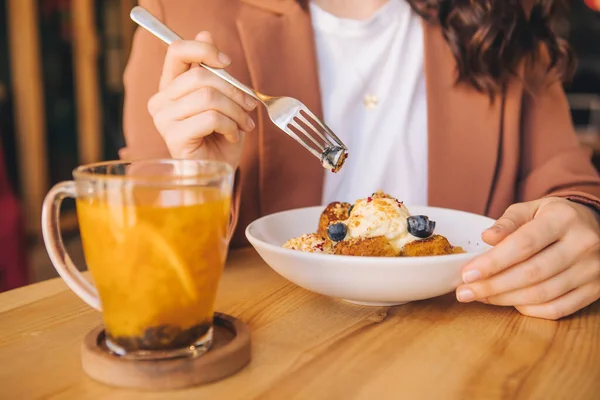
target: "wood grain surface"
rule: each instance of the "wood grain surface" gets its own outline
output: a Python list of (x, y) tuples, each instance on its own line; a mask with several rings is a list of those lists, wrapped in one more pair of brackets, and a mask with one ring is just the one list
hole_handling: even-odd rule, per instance
[(252, 361), (244, 370), (230, 378), (202, 387), (169, 392), (144, 392), (114, 388), (97, 383), (86, 376), (80, 367), (80, 347), (85, 334), (101, 321), (100, 314), (85, 305), (58, 280), (48, 281), (0, 295), (0, 399), (49, 399), (186, 399), (190, 398), (237, 399), (600, 399), (600, 304), (596, 303), (572, 317), (556, 322), (523, 317), (513, 309), (475, 304), (458, 304), (451, 295), (396, 307), (361, 307), (308, 292), (284, 280), (263, 263), (252, 249), (231, 253), (221, 285), (216, 310), (238, 317), (250, 326), (252, 337)]

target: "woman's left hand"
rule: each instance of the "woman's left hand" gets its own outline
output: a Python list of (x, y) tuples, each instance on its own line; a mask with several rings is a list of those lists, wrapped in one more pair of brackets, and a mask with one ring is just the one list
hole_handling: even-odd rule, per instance
[(551, 197), (531, 202), (516, 204), (508, 208), (504, 215), (489, 229), (484, 232), (482, 237), (485, 242), (496, 247), (476, 258), (463, 268), (463, 279), (465, 283), (457, 288), (456, 294), (459, 301), (464, 302), (478, 301), (501, 306), (515, 306), (521, 313), (529, 316), (555, 320), (571, 314), (600, 299), (600, 219), (598, 214), (589, 207), (561, 198)]

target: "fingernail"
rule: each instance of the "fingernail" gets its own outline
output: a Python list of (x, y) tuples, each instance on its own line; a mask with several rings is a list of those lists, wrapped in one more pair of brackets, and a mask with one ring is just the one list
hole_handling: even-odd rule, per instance
[(493, 225), (493, 226), (487, 229), (486, 231), (496, 233), (500, 232), (501, 228), (499, 225)]
[(218, 60), (222, 63), (226, 65), (230, 64), (231, 63), (231, 59), (225, 54), (220, 52), (218, 55)]
[(248, 130), (253, 130), (255, 128), (255, 124), (253, 120), (251, 119), (253, 118), (248, 117), (247, 120), (247, 124), (250, 129)]
[(257, 103), (255, 100), (248, 96), (246, 96), (245, 99), (245, 103), (248, 108), (252, 109), (256, 107)]
[(464, 283), (471, 283), (477, 281), (481, 279), (481, 274), (479, 270), (470, 270), (463, 273), (463, 279)]
[(472, 290), (465, 288), (461, 289), (457, 292), (457, 297), (458, 301), (463, 302), (470, 302), (474, 300), (475, 298), (474, 292)]
[(195, 40), (207, 39), (210, 40), (212, 39), (212, 36), (210, 32), (206, 31), (202, 31), (196, 35)]

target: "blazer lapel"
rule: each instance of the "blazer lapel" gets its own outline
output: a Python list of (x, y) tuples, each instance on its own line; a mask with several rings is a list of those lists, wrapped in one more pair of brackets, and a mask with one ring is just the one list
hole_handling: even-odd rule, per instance
[[(265, 94), (276, 96), (288, 96), (296, 98), (301, 101), (318, 116), (322, 117), (316, 55), (312, 28), (309, 14), (294, 0), (243, 0), (243, 4), (238, 15), (237, 24), (251, 79), (253, 88)], [(324, 175), (324, 170), (319, 161), (310, 153), (303, 150), (298, 143), (272, 124), (264, 107), (258, 107), (258, 118), (260, 149), (260, 167), (259, 178), (261, 201), (261, 211), (263, 215), (279, 211), (285, 208), (306, 206), (320, 204)], [(301, 185), (301, 181), (307, 184)]]
[(488, 96), (477, 92), (465, 84), (455, 85), (455, 61), (438, 25), (424, 23), (425, 67), (428, 108), (428, 137), (429, 147), (428, 162), (429, 174), (428, 191), (429, 205), (463, 210), (486, 215), (497, 168), (503, 100), (499, 95), (492, 104)]

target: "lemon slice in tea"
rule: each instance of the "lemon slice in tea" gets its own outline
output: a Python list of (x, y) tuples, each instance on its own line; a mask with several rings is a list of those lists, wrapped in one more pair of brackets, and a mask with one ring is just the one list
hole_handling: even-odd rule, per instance
[[(197, 293), (195, 286), (194, 279), (188, 267), (178, 254), (177, 252), (152, 225), (138, 221), (135, 227), (131, 228), (126, 236), (131, 238), (137, 242), (138, 251), (146, 252), (146, 256), (159, 258), (159, 260), (154, 259), (149, 263), (154, 264), (159, 264), (166, 269), (169, 268), (180, 284), (184, 291), (190, 299), (197, 300)], [(131, 251), (135, 246), (126, 239), (123, 245), (124, 252)]]

